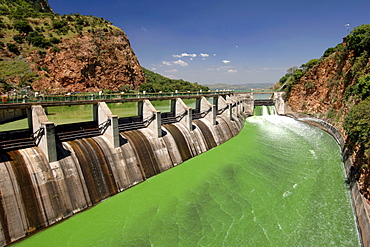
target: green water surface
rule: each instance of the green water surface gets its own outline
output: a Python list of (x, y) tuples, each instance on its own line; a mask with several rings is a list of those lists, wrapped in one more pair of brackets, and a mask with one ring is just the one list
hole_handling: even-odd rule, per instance
[(360, 246), (359, 240), (343, 169), (339, 147), (332, 137), (320, 130), (286, 117), (275, 116), (248, 117), (244, 128), (240, 134), (227, 142), (174, 168), (156, 176), (105, 201), (96, 206), (65, 221), (30, 237), (15, 246)]

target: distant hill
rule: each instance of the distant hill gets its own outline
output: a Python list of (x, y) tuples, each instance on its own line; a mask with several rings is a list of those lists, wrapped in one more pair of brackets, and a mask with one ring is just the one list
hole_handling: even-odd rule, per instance
[(149, 93), (162, 91), (163, 92), (175, 92), (176, 90), (180, 92), (193, 91), (200, 91), (198, 90), (208, 91), (209, 89), (208, 87), (200, 85), (197, 82), (193, 83), (179, 79), (171, 79), (154, 72), (147, 69), (143, 68), (144, 74), (145, 74), (146, 82), (140, 85), (139, 90), (149, 92)]
[(275, 85), (271, 83), (259, 83), (243, 84), (231, 85), (227, 84), (223, 84), (219, 83), (220, 84), (207, 84), (203, 85), (206, 86), (211, 90), (222, 90), (226, 89), (235, 90), (240, 90), (259, 89), (268, 89), (273, 87)]

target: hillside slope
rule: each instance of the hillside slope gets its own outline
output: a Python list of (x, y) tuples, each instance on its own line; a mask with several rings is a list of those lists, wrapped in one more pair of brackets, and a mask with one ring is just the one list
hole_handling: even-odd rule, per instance
[(145, 91), (150, 93), (154, 93), (162, 91), (163, 92), (172, 92), (179, 91), (177, 92), (196, 91), (202, 90), (204, 91), (208, 91), (209, 89), (208, 87), (200, 85), (196, 82), (192, 83), (181, 79), (171, 79), (154, 72), (147, 69), (143, 68), (143, 71), (145, 75), (146, 81), (146, 83), (144, 83), (139, 87), (140, 91)]
[(128, 84), (132, 88), (136, 89), (146, 80), (137, 58), (132, 49), (125, 33), (121, 30), (102, 18), (90, 16), (83, 16), (78, 14), (62, 15), (54, 14), (46, 0), (0, 0), (0, 93), (13, 90), (15, 92), (27, 87), (42, 93), (54, 93), (94, 91), (98, 91), (103, 89), (116, 91)]

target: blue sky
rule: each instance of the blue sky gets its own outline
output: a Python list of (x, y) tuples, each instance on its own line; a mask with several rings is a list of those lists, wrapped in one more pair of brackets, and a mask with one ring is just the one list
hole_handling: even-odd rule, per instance
[(126, 33), (141, 65), (146, 68), (168, 77), (206, 84), (224, 83), (230, 84), (268, 83), (275, 84), (285, 73), (288, 68), (301, 65), (314, 58), (319, 58), (327, 48), (336, 46), (348, 32), (346, 24), (350, 23), (350, 30), (359, 25), (370, 23), (370, 0), (313, 0), (307, 1), (279, 0), (260, 0), (256, 1), (242, 0), (189, 0), (185, 1), (167, 0), (107, 0), (103, 1), (91, 0), (48, 0), (55, 13), (65, 14), (76, 13), (101, 17), (112, 22)]

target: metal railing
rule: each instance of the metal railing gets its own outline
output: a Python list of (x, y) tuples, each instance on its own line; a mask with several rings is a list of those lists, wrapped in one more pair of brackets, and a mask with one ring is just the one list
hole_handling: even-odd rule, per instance
[(201, 92), (179, 92), (175, 93), (171, 92), (157, 93), (113, 93), (109, 94), (89, 93), (77, 93), (61, 95), (35, 94), (37, 95), (3, 95), (0, 104), (3, 103), (9, 104), (10, 103), (26, 103), (49, 102), (58, 102), (81, 101), (104, 100), (134, 99), (132, 98), (147, 98), (170, 97), (193, 96), (197, 96), (204, 95), (204, 96), (217, 94), (221, 95), (230, 93), (232, 92), (216, 91)]
[(278, 91), (269, 89), (263, 90), (252, 90), (234, 91), (230, 90), (210, 91), (203, 92), (198, 91), (194, 92), (173, 92), (151, 93), (140, 92), (136, 93), (70, 93), (62, 95), (50, 94), (33, 94), (23, 95), (19, 94), (7, 95), (2, 95), (1, 98), (0, 104), (19, 103), (26, 103), (49, 102), (57, 102), (80, 101), (105, 100), (134, 99), (132, 98), (147, 98), (170, 97), (193, 96), (197, 96), (204, 95), (202, 96), (213, 95), (223, 95), (233, 93), (270, 93)]

